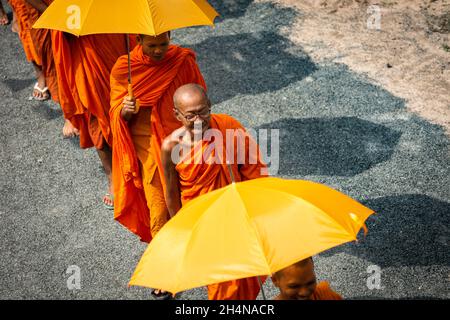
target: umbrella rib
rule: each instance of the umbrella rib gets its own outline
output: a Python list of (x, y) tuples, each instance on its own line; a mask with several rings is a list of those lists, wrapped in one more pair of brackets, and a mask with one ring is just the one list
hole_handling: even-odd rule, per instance
[(258, 186), (253, 186), (250, 188), (254, 188), (268, 190), (272, 192), (275, 192), (280, 193), (291, 199), (297, 203), (301, 201), (304, 203), (308, 203), (309, 204), (320, 211), (322, 214), (328, 217), (332, 220), (343, 230), (350, 236), (355, 239), (354, 235), (349, 233), (349, 231), (344, 228), (340, 223), (322, 209), (319, 207), (306, 200), (302, 197), (298, 196), (295, 196), (285, 191), (276, 189)]
[[(207, 20), (210, 20), (208, 16), (205, 13), (199, 6), (196, 2), (195, 0), (191, 0), (199, 10), (202, 14)], [(211, 23), (214, 24), (214, 19), (218, 16), (217, 11), (213, 8), (216, 13), (215, 17), (214, 15), (212, 22), (211, 20)], [(209, 2), (208, 5), (210, 5)]]
[[(84, 18), (84, 21), (87, 21), (87, 19), (90, 13), (90, 9), (93, 4), (93, 2), (96, 0), (91, 0), (88, 7), (86, 11), (87, 12)], [(82, 31), (85, 24), (86, 23), (82, 23), (80, 29), (79, 35), (80, 33), (80, 35), (84, 33)]]
[[(182, 268), (185, 262), (186, 257), (188, 250), (189, 252), (188, 247), (190, 247), (192, 239), (192, 238), (190, 235), (187, 245), (186, 243), (186, 248), (184, 251), (183, 257), (180, 264), (179, 265), (181, 270), (183, 270), (183, 268)], [(214, 204), (217, 202), (220, 197), (217, 197), (215, 200), (208, 204), (208, 205), (201, 216), (203, 216), (206, 211)], [(201, 218), (199, 218), (195, 223), (191, 230), (190, 231), (191, 236), (192, 234), (197, 227), (201, 220)], [(177, 272), (177, 282), (175, 283), (180, 283), (181, 278), (180, 280), (181, 275), (180, 272)], [(223, 196), (223, 193), (227, 192), (229, 190), (225, 190), (222, 194)], [(228, 185), (227, 187), (231, 186), (232, 185)]]
[[(246, 213), (247, 222), (251, 225), (249, 216), (248, 215), (248, 209), (239, 192), (238, 193), (236, 189), (236, 193), (238, 194), (238, 199), (239, 199), (241, 204), (244, 208)], [(261, 241), (261, 236), (257, 229), (258, 228), (252, 227), (252, 230), (256, 233), (259, 244), (260, 242), (260, 247), (263, 248), (263, 245)], [(265, 255), (263, 251), (262, 254), (262, 255), (264, 259), (266, 262), (267, 270), (269, 270), (269, 274), (271, 273), (269, 264)], [(235, 185), (234, 185), (235, 187), (237, 186)]]

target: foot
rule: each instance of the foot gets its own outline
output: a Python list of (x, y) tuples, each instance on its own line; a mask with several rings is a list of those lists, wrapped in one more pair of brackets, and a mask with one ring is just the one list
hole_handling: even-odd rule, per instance
[(76, 136), (79, 136), (79, 132), (77, 128), (75, 128), (69, 120), (65, 119), (65, 123), (63, 129), (63, 134), (64, 138), (72, 138)]
[(110, 210), (113, 210), (114, 208), (114, 200), (112, 195), (110, 194), (105, 194), (105, 196), (103, 198), (103, 203), (106, 208)]
[(6, 13), (3, 9), (0, 9), (0, 25), (5, 25), (9, 24), (9, 19)]
[(46, 86), (46, 80), (44, 75), (42, 71), (38, 71), (40, 72), (37, 72), (37, 81), (33, 89), (33, 93), (32, 95), (35, 100), (43, 101), (44, 100), (48, 100), (50, 97), (49, 91), (47, 87)]
[(168, 300), (173, 298), (172, 294), (169, 292), (158, 289), (154, 289), (151, 293), (153, 297), (157, 300)]
[(16, 15), (17, 14), (13, 13), (13, 19), (11, 27), (11, 30), (15, 33), (19, 33), (19, 26), (17, 20)]

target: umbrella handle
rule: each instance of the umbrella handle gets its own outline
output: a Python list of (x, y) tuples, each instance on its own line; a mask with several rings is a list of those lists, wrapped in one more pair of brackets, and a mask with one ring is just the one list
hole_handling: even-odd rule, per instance
[[(134, 98), (134, 95), (131, 83), (129, 83), (128, 86), (128, 95), (130, 98)], [(137, 114), (139, 112), (140, 106), (139, 102), (140, 101), (136, 100), (136, 104), (135, 106), (136, 110), (135, 110), (134, 114)]]
[(258, 276), (257, 277), (260, 287), (263, 299), (263, 300), (267, 300), (264, 290), (262, 280), (261, 282), (261, 278), (262, 277)]

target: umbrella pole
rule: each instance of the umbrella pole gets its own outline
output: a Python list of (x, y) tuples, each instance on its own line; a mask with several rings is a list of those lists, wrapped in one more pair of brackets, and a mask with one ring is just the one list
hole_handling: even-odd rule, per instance
[(128, 84), (130, 87), (131, 83), (131, 70), (130, 53), (130, 45), (129, 36), (130, 35), (126, 34), (126, 43), (128, 59)]
[(235, 182), (234, 174), (233, 174), (231, 166), (228, 162), (227, 160), (227, 166), (229, 170), (230, 176), (232, 183), (236, 183)]
[[(126, 34), (126, 45), (127, 49), (128, 65), (128, 95), (130, 98), (134, 98), (134, 95), (131, 82), (131, 64), (130, 51), (130, 47), (129, 34)], [(135, 114), (139, 112), (139, 110), (140, 106), (138, 101), (136, 101), (136, 109), (134, 113)]]
[(261, 278), (259, 275), (257, 278), (259, 283), (262, 295), (263, 296), (263, 300), (267, 300), (264, 290), (263, 285), (261, 279)]

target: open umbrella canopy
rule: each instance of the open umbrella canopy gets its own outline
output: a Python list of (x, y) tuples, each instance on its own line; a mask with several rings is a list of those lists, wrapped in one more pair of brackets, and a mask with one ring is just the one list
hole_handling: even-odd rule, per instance
[(305, 258), (312, 256), (333, 247), (356, 239), (359, 231), (373, 211), (345, 195), (324, 185), (308, 181), (284, 179), (269, 177), (232, 184), (194, 199), (182, 208), (160, 231), (149, 245), (136, 268), (129, 284), (163, 289), (174, 294), (181, 291), (210, 284), (253, 276), (269, 275)]
[(164, 32), (180, 28), (199, 25), (213, 25), (215, 17), (219, 14), (204, 0), (88, 0), (55, 0), (45, 11), (32, 27), (37, 28), (42, 28), (58, 30), (70, 33), (77, 36), (104, 33), (118, 33), (158, 35)]

